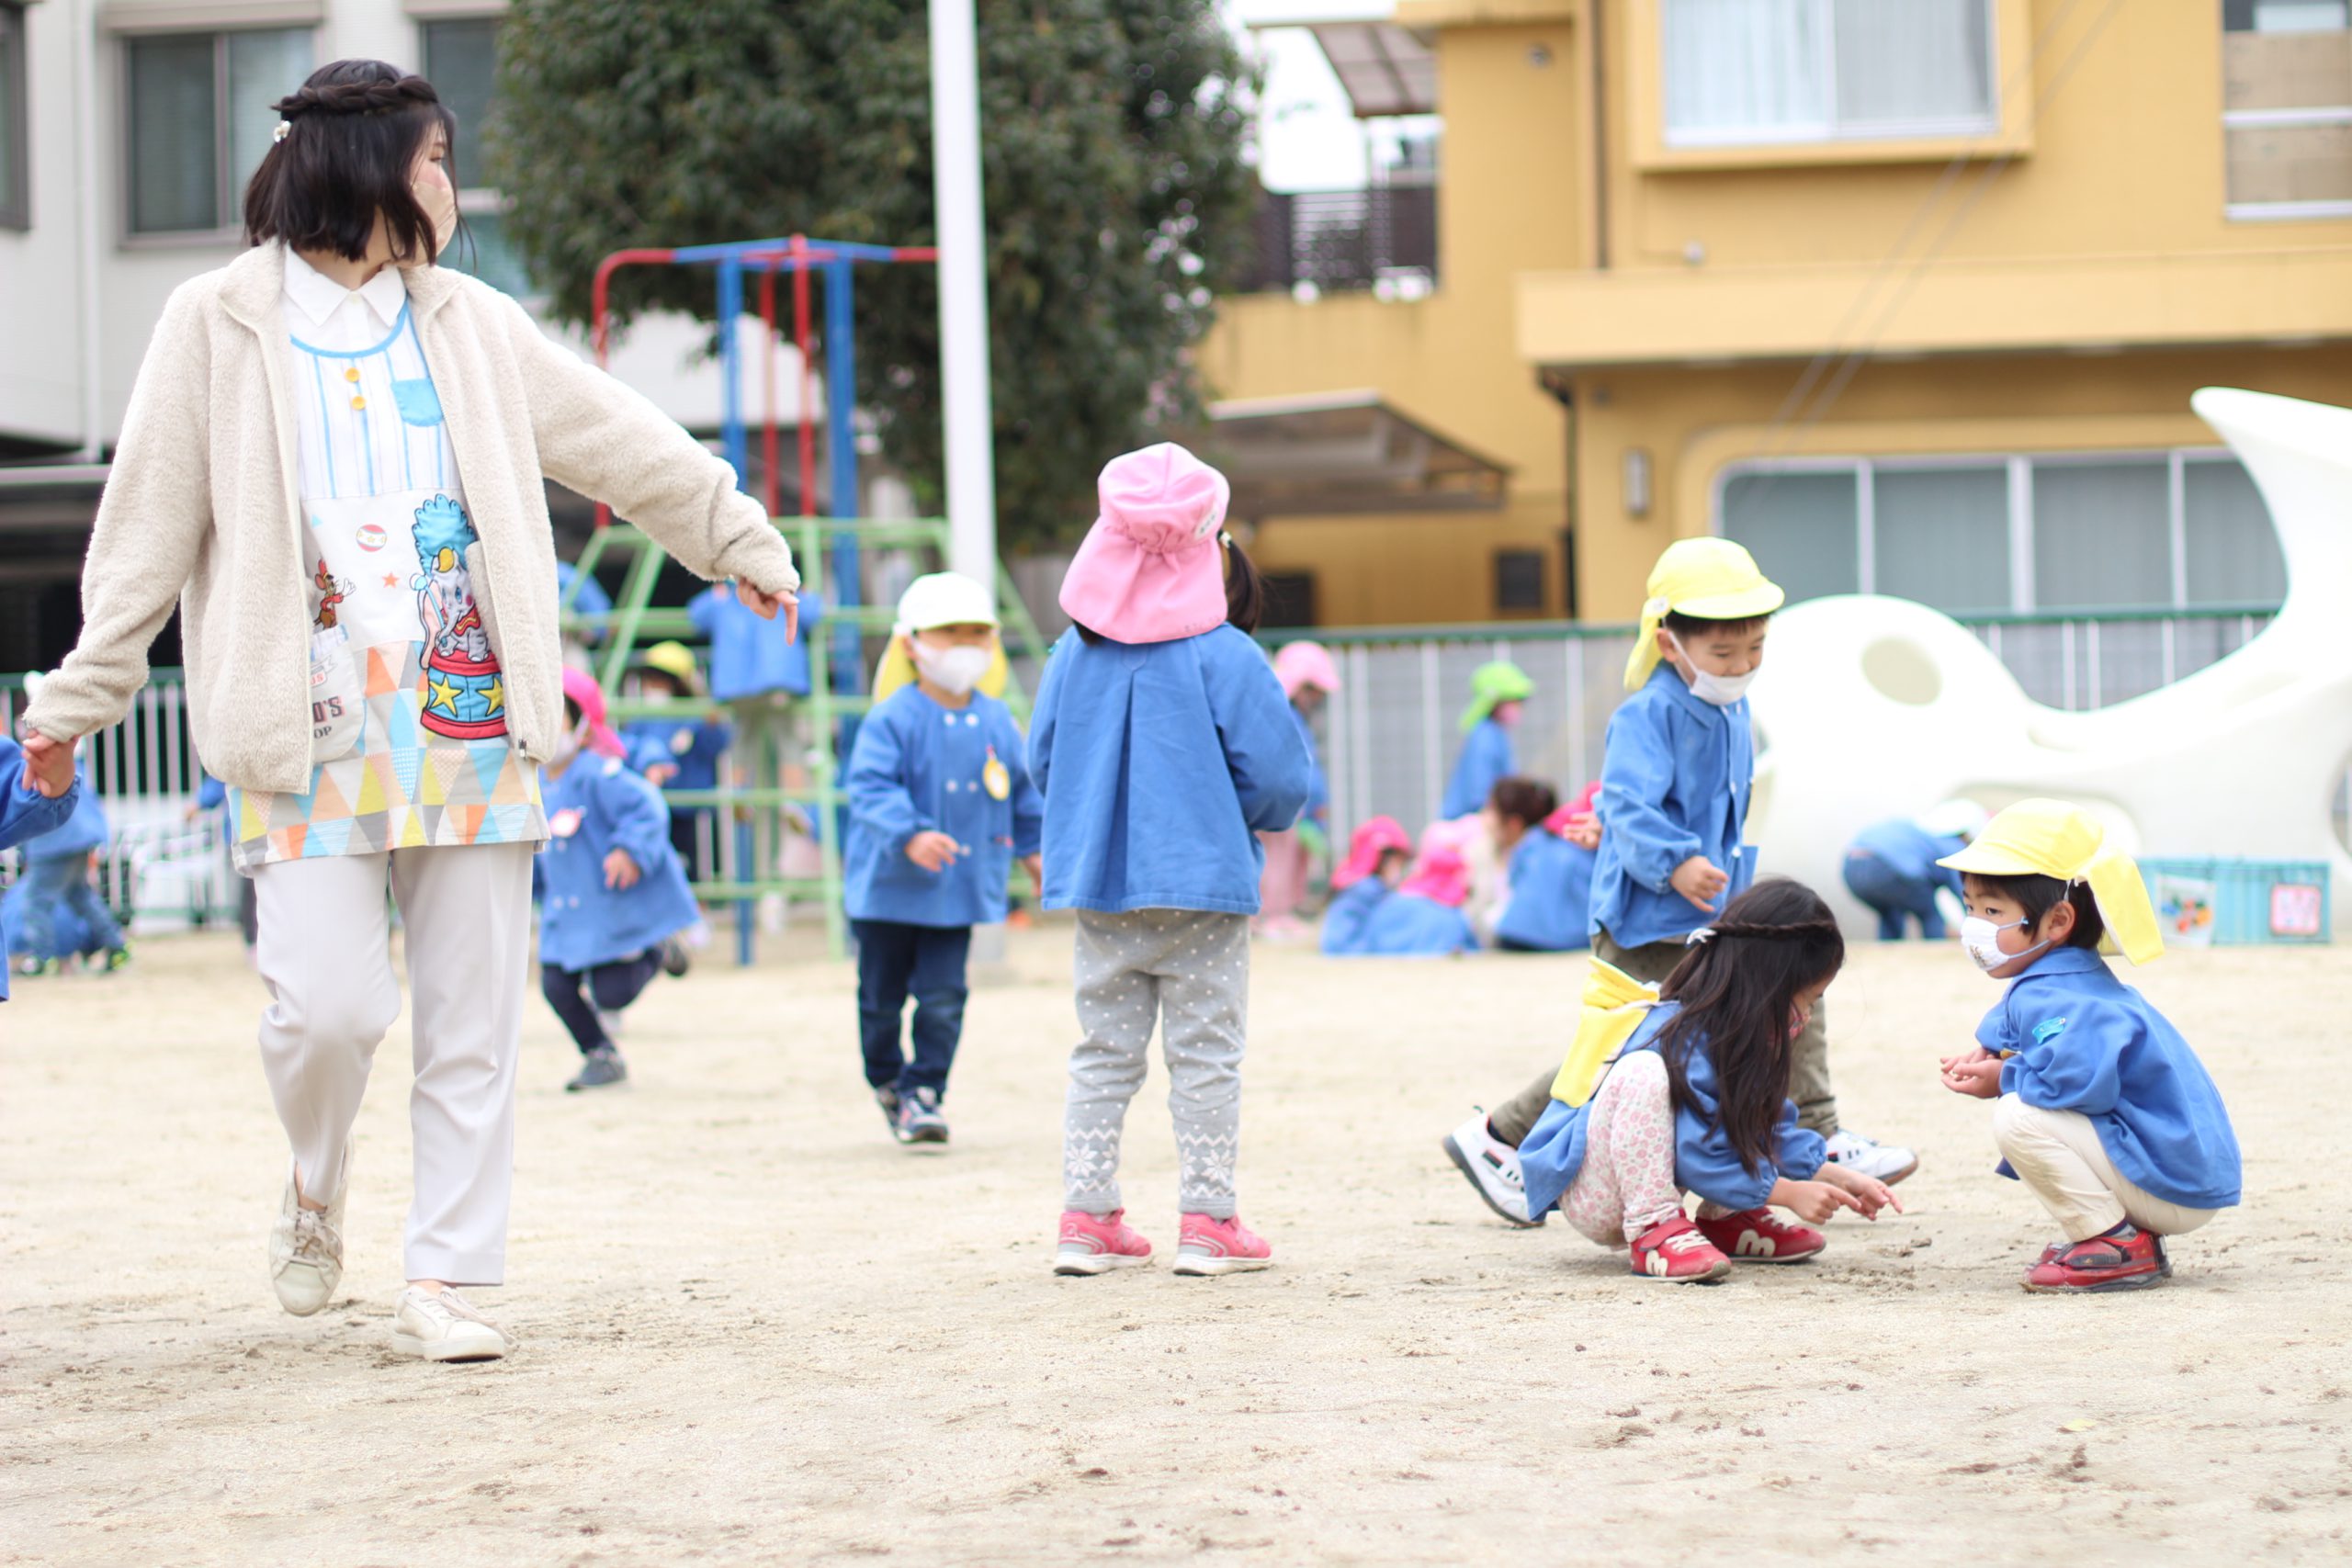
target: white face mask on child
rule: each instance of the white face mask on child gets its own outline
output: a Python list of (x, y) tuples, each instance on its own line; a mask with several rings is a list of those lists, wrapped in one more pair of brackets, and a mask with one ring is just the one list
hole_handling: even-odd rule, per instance
[(555, 743), (552, 761), (559, 766), (567, 765), (575, 759), (583, 747), (588, 730), (587, 723), (584, 718), (579, 725), (559, 736)]
[(2052, 944), (2046, 940), (2014, 954), (2004, 952), (1998, 947), (1998, 935), (2003, 931), (2025, 927), (2029, 922), (2022, 919), (2003, 926), (1983, 917), (1969, 916), (1961, 922), (1960, 936), (1962, 946), (1980, 969), (1987, 973), (2015, 960), (2026, 957)]
[(1724, 676), (1701, 669), (1677, 636), (1670, 631), (1667, 634), (1677, 653), (1680, 655), (1688, 670), (1690, 691), (1703, 701), (1719, 707), (1726, 707), (1740, 700), (1756, 676), (1754, 671), (1739, 676)]
[(922, 678), (959, 697), (972, 691), (988, 671), (992, 660), (991, 651), (984, 647), (961, 645), (936, 650), (918, 639), (910, 638), (915, 664)]

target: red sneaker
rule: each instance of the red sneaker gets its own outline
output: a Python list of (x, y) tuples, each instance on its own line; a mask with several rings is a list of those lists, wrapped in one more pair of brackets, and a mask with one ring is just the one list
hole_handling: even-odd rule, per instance
[(1685, 1215), (1678, 1214), (1646, 1231), (1631, 1244), (1631, 1271), (1637, 1275), (1677, 1282), (1711, 1282), (1730, 1272), (1730, 1259)]
[(2171, 1272), (2159, 1235), (2129, 1226), (2123, 1234), (2111, 1233), (2069, 1245), (2029, 1269), (2022, 1280), (2023, 1289), (2037, 1292), (2087, 1292), (2140, 1288), (2155, 1284)]
[(1718, 1249), (1736, 1262), (1789, 1263), (1807, 1260), (1826, 1248), (1826, 1236), (1815, 1229), (1781, 1220), (1768, 1208), (1761, 1207), (1716, 1219), (1700, 1218), (1695, 1228)]

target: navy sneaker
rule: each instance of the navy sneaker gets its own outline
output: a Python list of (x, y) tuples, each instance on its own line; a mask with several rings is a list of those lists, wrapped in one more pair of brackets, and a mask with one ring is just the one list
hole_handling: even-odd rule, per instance
[(664, 973), (673, 978), (682, 978), (688, 973), (691, 965), (691, 958), (687, 947), (677, 936), (672, 936), (662, 942), (657, 950), (660, 966)]
[(949, 1140), (949, 1127), (939, 1109), (938, 1091), (926, 1087), (918, 1089), (900, 1098), (893, 1132), (901, 1144), (946, 1144)]

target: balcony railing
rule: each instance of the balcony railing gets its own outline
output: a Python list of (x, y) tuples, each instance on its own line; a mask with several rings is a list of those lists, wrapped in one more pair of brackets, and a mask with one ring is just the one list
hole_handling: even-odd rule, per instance
[(1393, 289), (1409, 298), (1428, 291), (1437, 281), (1436, 186), (1424, 184), (1402, 184), (1351, 190), (1289, 194), (1262, 192), (1255, 223), (1256, 256), (1243, 286), (1250, 291), (1295, 291), (1305, 285), (1319, 292)]

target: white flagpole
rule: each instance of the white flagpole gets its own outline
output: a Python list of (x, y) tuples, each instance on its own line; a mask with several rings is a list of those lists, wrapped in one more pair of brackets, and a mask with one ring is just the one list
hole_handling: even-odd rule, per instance
[(951, 568), (996, 590), (997, 562), (990, 378), (985, 265), (986, 260), (974, 0), (930, 0), (931, 93), (947, 508), (951, 525)]

